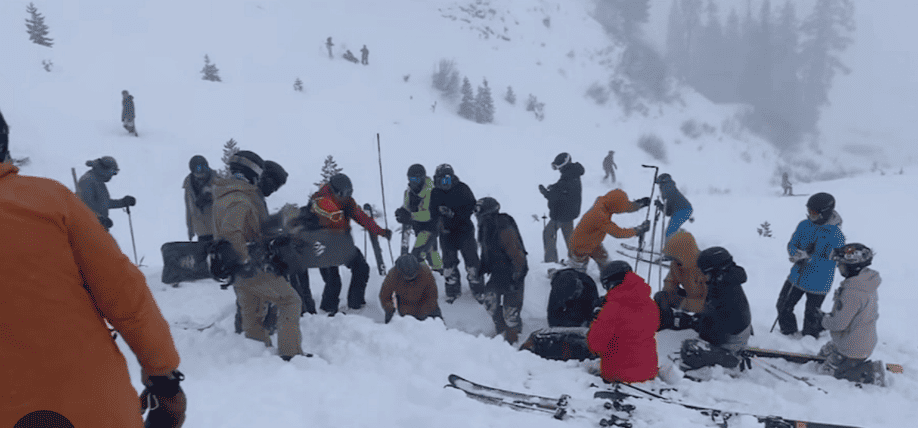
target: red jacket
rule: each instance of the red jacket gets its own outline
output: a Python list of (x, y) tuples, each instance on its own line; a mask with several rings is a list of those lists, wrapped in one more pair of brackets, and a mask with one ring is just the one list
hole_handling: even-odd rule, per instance
[(0, 427), (11, 427), (26, 414), (39, 410), (49, 410), (64, 415), (75, 427), (143, 427), (138, 394), (132, 385), (125, 359), (109, 332), (105, 320), (115, 328), (130, 347), (140, 366), (152, 375), (165, 375), (178, 367), (179, 359), (170, 331), (141, 273), (121, 251), (113, 238), (103, 229), (94, 213), (62, 184), (44, 178), (19, 176), (17, 167), (0, 163), (0, 278)]
[(641, 277), (632, 272), (625, 275), (623, 283), (613, 288), (606, 296), (605, 304), (591, 325), (587, 337), (588, 345), (591, 351), (601, 356), (601, 375), (606, 381), (643, 382), (652, 379), (657, 375), (658, 367), (657, 347), (655, 337), (659, 322), (659, 309), (650, 296), (652, 290)]
[(312, 197), (310, 202), (312, 212), (316, 214), (319, 219), (319, 223), (322, 228), (332, 229), (349, 230), (350, 226), (349, 220), (352, 219), (375, 235), (380, 236), (384, 235), (385, 231), (357, 205), (353, 198), (349, 198), (343, 202), (339, 202), (333, 193), (329, 184), (325, 184)]

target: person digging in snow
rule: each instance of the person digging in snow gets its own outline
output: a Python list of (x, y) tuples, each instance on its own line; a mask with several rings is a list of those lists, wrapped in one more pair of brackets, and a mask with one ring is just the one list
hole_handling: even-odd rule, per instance
[(438, 297), (437, 287), (432, 273), (426, 265), (419, 262), (416, 257), (410, 254), (404, 254), (397, 259), (395, 265), (388, 273), (382, 284), (379, 294), (379, 300), (385, 314), (385, 323), (389, 323), (397, 310), (400, 316), (412, 315), (419, 320), (423, 320), (429, 317), (443, 318), (437, 301)]
[(661, 315), (661, 322), (660, 329), (673, 329), (673, 309), (695, 313), (702, 311), (707, 291), (706, 278), (697, 265), (699, 250), (694, 237), (690, 233), (682, 231), (674, 234), (666, 243), (663, 250), (663, 254), (672, 259), (669, 272), (665, 278), (663, 289), (653, 296), (660, 309)]
[(650, 229), (650, 223), (647, 219), (641, 224), (633, 228), (625, 229), (621, 228), (611, 220), (612, 215), (619, 213), (630, 213), (650, 205), (650, 198), (646, 197), (630, 202), (627, 195), (622, 189), (615, 189), (598, 198), (591, 209), (584, 214), (575, 228), (571, 238), (573, 250), (568, 265), (585, 273), (588, 263), (591, 258), (596, 262), (600, 269), (608, 263), (608, 254), (602, 243), (607, 234), (620, 239), (629, 238), (642, 235)]

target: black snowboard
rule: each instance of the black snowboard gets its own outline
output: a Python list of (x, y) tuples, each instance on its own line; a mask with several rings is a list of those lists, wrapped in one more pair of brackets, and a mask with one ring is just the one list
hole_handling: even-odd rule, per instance
[(164, 265), (161, 280), (164, 284), (176, 284), (183, 282), (212, 278), (207, 261), (207, 251), (211, 242), (169, 242), (162, 245), (161, 249)]
[(357, 250), (350, 232), (328, 229), (319, 229), (317, 230), (304, 230), (292, 236), (289, 244), (279, 249), (281, 257), (287, 265), (290, 273), (299, 273), (304, 271), (308, 268), (318, 268), (344, 265), (353, 258)]
[(528, 350), (546, 359), (555, 360), (569, 360), (574, 359), (579, 360), (599, 358), (589, 350), (586, 338), (589, 328), (585, 327), (551, 327), (534, 331), (527, 340), (521, 345), (520, 349)]

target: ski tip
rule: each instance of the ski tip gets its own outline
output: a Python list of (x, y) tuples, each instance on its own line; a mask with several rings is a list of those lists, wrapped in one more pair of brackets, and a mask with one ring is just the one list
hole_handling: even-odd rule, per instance
[(455, 374), (450, 374), (448, 377), (448, 381), (452, 384), (460, 380), (464, 380), (463, 378)]

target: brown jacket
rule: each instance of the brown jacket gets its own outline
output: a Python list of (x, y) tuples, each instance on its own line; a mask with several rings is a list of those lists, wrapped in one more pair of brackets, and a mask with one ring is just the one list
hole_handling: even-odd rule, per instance
[(600, 245), (608, 234), (618, 238), (630, 238), (636, 235), (633, 228), (623, 229), (611, 221), (611, 215), (618, 213), (627, 213), (636, 211), (642, 208), (640, 204), (633, 203), (628, 199), (628, 195), (622, 189), (615, 189), (598, 198), (591, 209), (584, 214), (575, 228), (571, 238), (574, 252), (579, 255), (591, 254), (596, 247)]
[(231, 179), (223, 182), (218, 186), (214, 188), (213, 218), (215, 239), (219, 237), (227, 239), (243, 262), (250, 259), (246, 243), (257, 241), (261, 236), (261, 224), (267, 218), (268, 214), (261, 192), (256, 186), (239, 179)]
[[(198, 208), (198, 197), (196, 196), (191, 184), (192, 176), (189, 174), (185, 179), (182, 186), (185, 190), (186, 224), (188, 229), (189, 235), (203, 236), (204, 235), (213, 235), (214, 231), (212, 208), (214, 202), (204, 204), (203, 208)], [(208, 193), (213, 200), (213, 188), (220, 185), (218, 177), (214, 175), (211, 179), (203, 188), (201, 192), (202, 196)]]
[(12, 427), (26, 414), (40, 410), (54, 411), (66, 417), (75, 427), (142, 427), (138, 393), (132, 385), (125, 359), (106, 327), (106, 319), (127, 343), (142, 368), (152, 375), (166, 375), (179, 366), (179, 358), (168, 324), (162, 315), (141, 273), (121, 251), (113, 238), (105, 231), (92, 211), (62, 184), (48, 179), (19, 176), (17, 168), (9, 164), (0, 164), (0, 256), (2, 295), (0, 305), (0, 427)]
[(381, 306), (386, 314), (395, 313), (396, 305), (393, 300), (394, 293), (398, 311), (401, 316), (411, 315), (418, 319), (423, 320), (438, 311), (438, 292), (434, 277), (429, 267), (425, 264), (420, 264), (418, 275), (413, 281), (407, 281), (399, 269), (395, 268), (391, 269), (384, 280), (379, 295)]
[[(663, 253), (674, 258), (668, 274), (664, 280), (664, 286), (662, 291), (666, 294), (666, 299), (672, 305), (689, 312), (701, 312), (707, 292), (706, 278), (697, 266), (699, 251), (695, 238), (689, 232), (677, 232), (671, 236), (664, 248)], [(679, 287), (685, 290), (684, 300), (679, 293)]]

